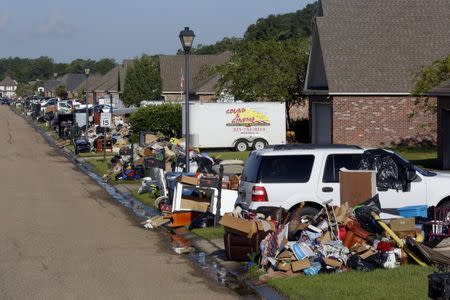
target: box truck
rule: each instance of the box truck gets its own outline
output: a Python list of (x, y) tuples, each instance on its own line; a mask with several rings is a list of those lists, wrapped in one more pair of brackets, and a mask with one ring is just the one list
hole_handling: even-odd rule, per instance
[(190, 109), (190, 122), (189, 123), (190, 143), (192, 147), (205, 148), (233, 148), (241, 152), (250, 149), (263, 149), (269, 145), (282, 144), (286, 144), (286, 111), (284, 102), (244, 102), (222, 103), (198, 103), (191, 102), (189, 107)]

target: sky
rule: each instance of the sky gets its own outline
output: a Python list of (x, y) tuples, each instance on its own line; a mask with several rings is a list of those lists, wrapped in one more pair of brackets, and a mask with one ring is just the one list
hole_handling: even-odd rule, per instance
[(69, 62), (77, 58), (88, 58), (97, 59), (105, 57), (114, 58), (117, 62), (144, 54), (174, 54), (181, 47), (178, 35), (185, 26), (189, 26), (195, 33), (194, 46), (200, 44), (211, 44), (225, 37), (242, 37), (248, 26), (256, 22), (260, 18), (273, 14), (292, 12), (302, 8), (312, 0), (174, 0), (128, 0), (124, 1), (108, 0), (1, 0), (0, 9), (0, 57), (16, 56), (33, 58), (41, 56), (48, 56), (54, 58), (55, 62)]

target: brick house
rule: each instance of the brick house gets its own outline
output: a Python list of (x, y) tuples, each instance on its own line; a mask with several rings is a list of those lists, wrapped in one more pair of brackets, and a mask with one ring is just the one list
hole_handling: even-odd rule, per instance
[(66, 88), (68, 98), (73, 98), (77, 94), (80, 83), (85, 80), (85, 75), (76, 73), (69, 73), (55, 79), (51, 79), (47, 81), (44, 85), (44, 95), (47, 97), (56, 97), (56, 90), (58, 86), (62, 85)]
[[(128, 68), (134, 60), (123, 60), (122, 64), (119, 64), (112, 69), (104, 75), (97, 74), (93, 74), (89, 76), (87, 83), (88, 98), (88, 102), (97, 104), (99, 99), (108, 94), (112, 94), (114, 99), (119, 99), (123, 92), (126, 74)], [(86, 79), (84, 79), (77, 88), (80, 90), (86, 90)]]
[(432, 89), (427, 93), (428, 96), (437, 98), (437, 120), (438, 128), (437, 132), (438, 152), (438, 162), (441, 168), (446, 169), (450, 169), (450, 80), (447, 81)]
[(1, 81), (0, 82), (0, 98), (2, 97), (15, 98), (16, 96), (16, 92), (18, 85), (18, 83), (14, 80), (12, 79), (8, 76), (7, 76)]
[[(219, 78), (219, 75), (215, 74), (208, 74), (208, 69), (217, 65), (225, 63), (230, 60), (231, 52), (226, 52), (216, 55), (190, 55), (190, 62), (189, 66), (190, 74), (189, 78), (190, 86), (190, 99), (208, 102), (216, 100), (215, 88)], [(170, 102), (183, 101), (185, 97), (181, 84), (182, 76), (184, 76), (184, 55), (163, 55), (159, 57), (160, 69), (160, 73), (162, 84), (162, 96), (164, 100)]]
[(313, 30), (311, 52), (306, 78), (305, 91), (309, 96), (309, 112), (311, 123), (311, 137), (313, 143), (347, 143), (368, 146), (378, 146), (396, 144), (412, 140), (419, 142), (423, 139), (436, 140), (436, 116), (419, 110), (414, 118), (409, 116), (415, 109), (415, 98), (410, 94), (414, 83), (414, 75), (420, 68), (448, 55), (450, 47), (450, 0), (391, 0), (319, 0)]

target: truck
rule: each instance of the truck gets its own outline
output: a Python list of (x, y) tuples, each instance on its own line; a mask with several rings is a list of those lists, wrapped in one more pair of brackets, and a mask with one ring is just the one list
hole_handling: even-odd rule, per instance
[[(257, 150), (263, 149), (270, 145), (282, 144), (286, 144), (286, 110), (284, 102), (247, 102), (207, 103), (191, 102), (189, 106), (189, 134), (191, 146), (195, 148), (233, 148), (241, 153), (251, 148)], [(185, 132), (184, 127), (184, 115), (183, 118), (183, 132)]]

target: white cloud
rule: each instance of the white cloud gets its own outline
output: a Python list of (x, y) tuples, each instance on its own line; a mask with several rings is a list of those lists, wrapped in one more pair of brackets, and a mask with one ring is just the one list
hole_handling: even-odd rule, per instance
[(37, 27), (37, 33), (44, 35), (49, 35), (64, 36), (72, 33), (73, 29), (66, 21), (64, 15), (61, 11), (52, 11), (48, 16), (47, 20), (42, 24)]
[(5, 29), (7, 24), (8, 24), (9, 20), (9, 15), (2, 13), (0, 13), (0, 30), (1, 30)]

